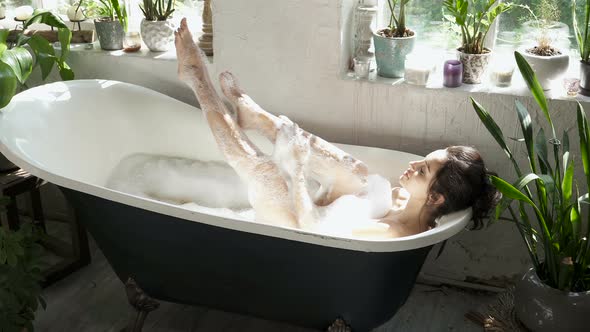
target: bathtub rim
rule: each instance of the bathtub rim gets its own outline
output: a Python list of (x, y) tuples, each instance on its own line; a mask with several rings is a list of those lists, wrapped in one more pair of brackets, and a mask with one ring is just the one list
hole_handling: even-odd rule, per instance
[[(372, 240), (341, 237), (332, 235), (320, 234), (293, 228), (282, 227), (237, 219), (233, 219), (187, 209), (182, 207), (117, 191), (93, 184), (68, 178), (42, 169), (31, 162), (12, 152), (2, 139), (0, 139), (0, 152), (12, 162), (36, 177), (57, 185), (105, 199), (113, 201), (186, 220), (234, 230), (297, 241), (318, 245), (350, 250), (369, 252), (390, 252), (410, 250), (434, 245), (453, 236), (463, 230), (471, 219), (471, 208), (450, 214), (460, 217), (455, 221), (418, 234), (399, 238)], [(367, 148), (378, 150), (395, 151), (387, 149), (356, 145), (336, 144), (340, 147)], [(132, 85), (166, 97), (172, 99), (172, 98), (153, 90), (128, 83), (112, 81), (126, 85)], [(78, 80), (82, 81), (109, 81), (107, 80)], [(0, 109), (0, 121), (4, 120)], [(406, 152), (394, 150), (402, 153)]]

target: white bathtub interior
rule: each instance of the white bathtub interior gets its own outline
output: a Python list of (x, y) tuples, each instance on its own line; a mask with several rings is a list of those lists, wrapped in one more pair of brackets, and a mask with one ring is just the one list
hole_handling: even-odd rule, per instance
[[(95, 194), (104, 187), (113, 169), (125, 157), (139, 153), (202, 160), (222, 161), (223, 157), (219, 151), (200, 110), (177, 100), (145, 88), (120, 82), (101, 80), (81, 80), (69, 82), (58, 82), (30, 89), (16, 96), (11, 104), (3, 110), (0, 126), (1, 151), (11, 160), (23, 168), (27, 168), (23, 163), (30, 165), (32, 174), (37, 170), (47, 177), (54, 175), (69, 182), (75, 181), (78, 188), (83, 184), (91, 185)], [(422, 157), (402, 152), (357, 146), (336, 144), (341, 148), (367, 164), (371, 173), (381, 174), (395, 184), (399, 176), (411, 161)], [(426, 236), (435, 243), (463, 229), (470, 217), (470, 211), (462, 211), (448, 216), (435, 230), (397, 240), (401, 242)], [(269, 141), (249, 131), (252, 141), (267, 153), (273, 150)], [(133, 198), (122, 199), (139, 204)], [(154, 205), (146, 203), (152, 210)]]

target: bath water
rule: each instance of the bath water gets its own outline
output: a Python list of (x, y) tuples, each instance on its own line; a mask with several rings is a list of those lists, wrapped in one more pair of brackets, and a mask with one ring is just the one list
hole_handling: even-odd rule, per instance
[[(202, 161), (183, 158), (141, 154), (134, 154), (123, 159), (113, 170), (105, 187), (141, 197), (160, 201), (203, 213), (234, 219), (255, 221), (255, 214), (248, 200), (248, 189), (231, 166), (221, 161)], [(351, 195), (344, 195), (325, 207), (317, 207), (319, 221), (313, 231), (326, 234), (346, 236), (350, 236), (353, 228), (361, 227), (367, 223), (374, 223), (390, 211), (392, 204), (390, 182), (379, 175), (369, 175), (366, 189), (361, 198)]]

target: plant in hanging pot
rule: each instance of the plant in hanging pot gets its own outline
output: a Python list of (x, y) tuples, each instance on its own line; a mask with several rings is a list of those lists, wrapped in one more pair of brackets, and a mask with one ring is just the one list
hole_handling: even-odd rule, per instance
[[(522, 103), (516, 100), (516, 111), (521, 128), (527, 157), (526, 162), (519, 164), (506, 142), (501, 129), (486, 110), (472, 98), (471, 102), (479, 118), (504, 152), (515, 169), (518, 179), (512, 183), (499, 177), (492, 176), (491, 181), (504, 196), (497, 207), (494, 218), (499, 219), (504, 212), (508, 211), (522, 238), (529, 254), (533, 267), (522, 278), (515, 288), (515, 310), (520, 321), (533, 331), (586, 331), (590, 323), (590, 220), (590, 214), (582, 206), (590, 204), (588, 189), (590, 185), (590, 128), (581, 104), (577, 104), (577, 121), (579, 145), (584, 177), (577, 179), (574, 170), (574, 150), (570, 150), (569, 132), (565, 129), (560, 140), (557, 135), (543, 90), (533, 70), (520, 53), (515, 52), (516, 61), (521, 73), (542, 113), (539, 117), (532, 117)], [(533, 119), (545, 117), (546, 123), (538, 125), (538, 132), (534, 135)], [(543, 127), (550, 129), (550, 139), (546, 137)]]
[(98, 16), (94, 21), (96, 32), (101, 48), (105, 50), (119, 50), (123, 48), (123, 41), (128, 22), (125, 6), (120, 5), (119, 0), (100, 0), (100, 4), (96, 9)]
[(168, 51), (174, 40), (174, 25), (169, 20), (169, 19), (174, 11), (175, 0), (143, 0), (143, 6), (139, 5), (144, 15), (144, 18), (141, 23), (141, 35), (144, 42), (151, 51), (157, 52)]
[(532, 31), (532, 36), (536, 43), (533, 47), (527, 46), (519, 50), (534, 70), (538, 80), (544, 90), (550, 90), (552, 82), (562, 77), (568, 69), (569, 63), (569, 55), (565, 54), (552, 44), (561, 36), (555, 35), (558, 30), (554, 28), (564, 25), (559, 22), (560, 16), (560, 12), (559, 7), (555, 0), (541, 0), (536, 9), (538, 16), (533, 15), (534, 20), (526, 24)]
[(577, 41), (581, 59), (580, 64), (580, 93), (586, 96), (590, 96), (590, 33), (589, 29), (590, 19), (590, 0), (586, 0), (584, 8), (584, 23), (581, 31), (577, 21), (576, 8), (576, 1), (572, 1), (572, 9), (573, 23), (576, 39)]
[(443, 8), (449, 13), (444, 15), (445, 19), (455, 24), (460, 29), (461, 37), (461, 45), (457, 50), (459, 59), (463, 65), (463, 82), (470, 84), (477, 84), (481, 82), (481, 78), (487, 67), (491, 54), (491, 50), (485, 47), (484, 43), (487, 35), (492, 25), (499, 15), (510, 10), (515, 6), (511, 3), (505, 3), (498, 0), (443, 0)]
[(68, 7), (66, 14), (67, 14), (68, 19), (72, 22), (78, 22), (82, 21), (86, 19), (85, 8), (86, 7), (82, 6), (83, 0), (79, 1), (81, 2), (77, 2)]
[[(416, 37), (415, 32), (406, 27), (406, 6), (411, 0), (387, 0), (391, 15), (388, 27), (379, 30), (373, 34), (377, 67), (377, 74), (384, 77), (395, 78), (404, 77), (406, 55), (413, 50)], [(398, 13), (395, 11), (399, 3)]]

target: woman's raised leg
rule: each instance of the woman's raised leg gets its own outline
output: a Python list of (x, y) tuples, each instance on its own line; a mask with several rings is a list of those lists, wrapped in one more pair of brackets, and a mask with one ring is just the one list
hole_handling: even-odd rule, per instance
[(192, 88), (195, 93), (219, 148), (224, 154), (228, 162), (248, 185), (250, 203), (255, 209), (257, 221), (271, 224), (294, 227), (298, 227), (297, 218), (294, 213), (288, 187), (277, 166), (274, 162), (264, 155), (250, 142), (230, 115), (219, 95), (215, 91), (205, 67), (200, 50), (194, 42), (186, 24), (186, 19), (183, 19), (178, 30), (175, 34), (175, 42), (178, 64), (179, 78)]
[[(308, 168), (312, 173), (308, 175), (321, 184), (323, 192), (316, 199), (316, 205), (326, 205), (342, 195), (358, 193), (364, 186), (368, 172), (368, 168), (363, 162), (355, 158), (328, 142), (303, 130), (303, 135), (309, 138), (311, 151)], [(234, 106), (236, 110), (238, 123), (243, 130), (251, 129), (256, 130), (275, 144), (278, 131), (285, 122), (282, 118), (265, 111), (247, 95), (242, 90), (234, 76), (228, 72), (222, 72), (220, 76), (220, 84), (223, 93)]]

